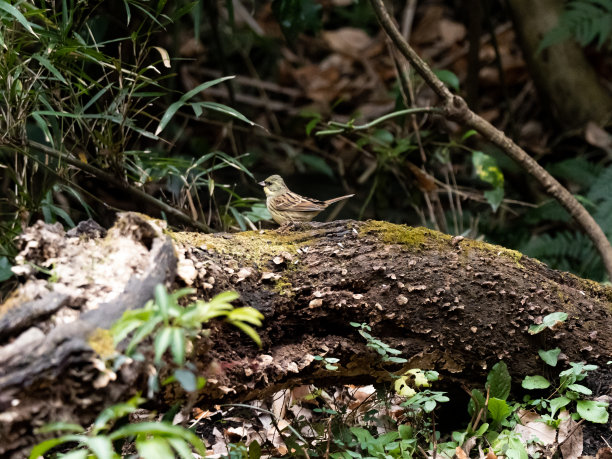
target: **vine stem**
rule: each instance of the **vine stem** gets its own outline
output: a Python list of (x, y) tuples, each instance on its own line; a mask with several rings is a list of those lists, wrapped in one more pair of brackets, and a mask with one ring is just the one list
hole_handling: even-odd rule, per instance
[(416, 71), (440, 98), (445, 117), (477, 131), (487, 140), (498, 147), (541, 185), (544, 190), (564, 207), (593, 242), (601, 257), (610, 280), (612, 280), (612, 245), (599, 225), (579, 201), (559, 182), (520, 147), (503, 133), (487, 121), (470, 110), (464, 99), (452, 93), (410, 46), (398, 30), (386, 9), (382, 0), (370, 0), (378, 19), (390, 40), (410, 63)]

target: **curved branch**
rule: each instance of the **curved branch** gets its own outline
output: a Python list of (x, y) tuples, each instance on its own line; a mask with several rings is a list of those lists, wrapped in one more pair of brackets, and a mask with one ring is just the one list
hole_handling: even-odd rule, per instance
[(410, 46), (400, 33), (385, 8), (382, 0), (371, 0), (372, 5), (383, 28), (393, 43), (432, 89), (441, 98), (446, 117), (475, 130), (492, 143), (502, 149), (502, 151), (516, 162), (542, 186), (546, 192), (558, 201), (576, 221), (593, 242), (599, 253), (605, 266), (609, 278), (612, 279), (612, 247), (601, 227), (576, 198), (551, 175), (520, 147), (503, 133), (487, 121), (470, 110), (464, 99), (452, 93)]

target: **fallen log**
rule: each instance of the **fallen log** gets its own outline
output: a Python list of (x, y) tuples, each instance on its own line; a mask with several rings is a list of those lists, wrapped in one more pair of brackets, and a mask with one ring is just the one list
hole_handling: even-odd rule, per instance
[[(15, 454), (38, 440), (32, 429), (50, 421), (64, 420), (88, 425), (101, 409), (145, 389), (151, 364), (134, 362), (114, 372), (104, 365), (103, 333), (126, 309), (141, 307), (152, 297), (155, 284), (164, 282), (168, 287), (192, 286), (197, 292), (191, 297), (206, 300), (223, 291), (235, 290), (241, 294), (234, 306), (253, 306), (265, 314), (264, 326), (257, 330), (264, 344), (259, 350), (250, 339), (222, 322), (210, 323), (211, 334), (195, 343), (190, 358), (208, 382), (196, 398), (201, 405), (262, 398), (285, 387), (313, 383), (317, 385), (368, 382), (389, 378), (389, 372), (417, 368), (437, 369), (448, 382), (482, 386), (484, 375), (497, 360), (504, 359), (514, 378), (543, 371), (536, 351), (560, 346), (565, 360), (604, 364), (612, 357), (612, 288), (554, 270), (513, 250), (459, 237), (453, 238), (431, 230), (376, 222), (342, 221), (306, 224), (294, 228), (230, 234), (166, 233), (158, 222), (136, 214), (123, 214), (104, 238), (101, 231), (68, 237), (59, 226), (36, 224), (21, 236), (22, 250), (16, 270), (20, 274), (21, 286), (0, 308), (0, 438), (0, 455)], [(384, 363), (349, 322), (369, 324), (372, 334), (403, 353), (407, 365)], [(531, 336), (527, 328), (551, 312), (566, 311), (570, 318), (557, 328)], [(184, 397), (180, 390), (167, 388), (155, 402), (164, 407)], [(339, 358), (338, 370), (330, 373), (314, 356)]]

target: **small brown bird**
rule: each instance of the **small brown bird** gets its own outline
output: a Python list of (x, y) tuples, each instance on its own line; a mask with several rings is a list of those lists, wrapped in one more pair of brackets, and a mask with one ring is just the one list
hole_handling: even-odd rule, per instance
[(258, 184), (264, 187), (264, 191), (267, 197), (266, 203), (267, 207), (275, 222), (281, 225), (289, 223), (306, 222), (311, 221), (314, 217), (333, 203), (342, 200), (350, 198), (353, 194), (343, 196), (323, 201), (315, 199), (304, 197), (289, 190), (281, 176), (277, 175), (273, 175)]

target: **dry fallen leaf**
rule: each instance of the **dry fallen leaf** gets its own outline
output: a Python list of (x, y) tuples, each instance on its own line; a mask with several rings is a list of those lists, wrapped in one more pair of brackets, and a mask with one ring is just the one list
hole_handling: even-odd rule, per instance
[(326, 31), (322, 34), (325, 41), (332, 50), (339, 53), (347, 54), (358, 59), (364, 50), (371, 45), (372, 39), (366, 32), (361, 29), (345, 27), (332, 31)]

